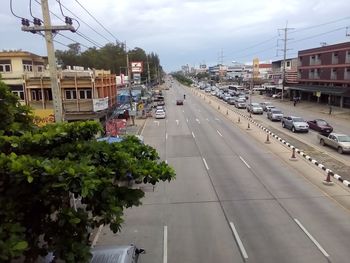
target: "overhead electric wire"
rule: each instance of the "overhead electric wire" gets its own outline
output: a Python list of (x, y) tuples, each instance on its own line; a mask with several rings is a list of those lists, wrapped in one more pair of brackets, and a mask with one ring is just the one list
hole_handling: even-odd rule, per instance
[(96, 33), (109, 42), (114, 42), (112, 41), (111, 40), (107, 38), (91, 26), (74, 13), (69, 9), (61, 3), (61, 6), (72, 15), (77, 19), (81, 20), (79, 21), (81, 22), (87, 26)]
[(63, 34), (58, 32), (57, 34), (63, 37), (76, 43), (88, 49), (91, 48), (87, 46), (81, 43), (80, 43), (73, 39), (67, 36), (63, 35)]
[(118, 42), (120, 43), (124, 43), (122, 42), (116, 37), (100, 22), (84, 7), (78, 0), (75, 0), (75, 2), (77, 2), (80, 7), (87, 12), (90, 16), (91, 17), (107, 32)]
[(346, 29), (346, 27), (342, 27), (340, 28), (339, 28), (329, 31), (321, 33), (311, 36), (301, 39), (292, 41), (289, 43), (295, 43), (310, 39), (324, 35), (338, 31), (345, 29)]
[[(77, 31), (75, 33), (89, 42), (95, 46), (99, 47), (100, 49), (102, 46), (102, 45), (88, 37), (84, 34)], [(50, 11), (51, 14), (61, 21), (65, 23), (65, 22), (61, 17), (54, 13), (55, 12)], [(83, 45), (81, 46), (86, 46), (78, 42), (73, 40), (74, 42)], [(41, 4), (38, 0), (35, 0), (40, 6)]]
[(12, 15), (16, 17), (22, 19), (26, 19), (23, 17), (21, 17), (17, 15), (13, 12), (12, 0), (10, 0), (10, 8)]
[(304, 31), (315, 28), (320, 27), (331, 24), (339, 22), (345, 20), (350, 20), (350, 15), (349, 17), (345, 17), (335, 20), (330, 21), (325, 23), (320, 24), (307, 27), (295, 30), (295, 31), (290, 32), (290, 34), (296, 33)]

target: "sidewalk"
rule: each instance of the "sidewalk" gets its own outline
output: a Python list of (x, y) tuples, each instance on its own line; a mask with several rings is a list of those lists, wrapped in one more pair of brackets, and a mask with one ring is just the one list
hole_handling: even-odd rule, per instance
[[(316, 102), (311, 102), (302, 100), (302, 101), (296, 104), (296, 107), (317, 113), (321, 113), (322, 115), (333, 116), (331, 117), (336, 119), (343, 120), (350, 120), (350, 109), (348, 108), (342, 108), (334, 106), (332, 106), (332, 110), (331, 115), (329, 113), (329, 105), (325, 104), (321, 104)], [(275, 104), (277, 105), (280, 103), (286, 105), (288, 105), (293, 106), (293, 102), (288, 99), (284, 99), (283, 101), (280, 99), (276, 99), (262, 95), (254, 94), (253, 97), (258, 98), (263, 101), (270, 101)]]
[(126, 129), (126, 134), (129, 135), (140, 135), (144, 126), (146, 122), (147, 118), (135, 118), (135, 125), (132, 125), (132, 121), (130, 119)]

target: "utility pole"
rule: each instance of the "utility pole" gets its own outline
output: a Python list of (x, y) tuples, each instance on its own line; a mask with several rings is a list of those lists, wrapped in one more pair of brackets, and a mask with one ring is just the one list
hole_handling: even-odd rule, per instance
[(72, 21), (66, 16), (66, 26), (51, 26), (51, 21), (49, 11), (48, 0), (41, 0), (42, 12), (43, 14), (44, 24), (42, 27), (40, 20), (36, 19), (36, 23), (32, 26), (22, 26), (22, 31), (25, 31), (34, 33), (44, 31), (47, 49), (51, 86), (53, 101), (55, 120), (55, 122), (60, 122), (64, 121), (62, 106), (62, 100), (61, 91), (58, 85), (57, 72), (57, 67), (54, 48), (53, 41), (53, 32), (57, 32), (63, 30), (69, 30), (75, 33), (75, 30), (71, 23)]
[(148, 57), (147, 55), (147, 82), (148, 86), (147, 84), (148, 88), (150, 84), (150, 71)]
[(283, 100), (284, 96), (285, 85), (286, 61), (286, 57), (287, 51), (290, 49), (287, 49), (287, 41), (291, 39), (289, 39), (287, 38), (288, 30), (292, 30), (295, 28), (289, 28), (287, 27), (288, 23), (288, 20), (286, 23), (286, 27), (282, 29), (278, 29), (284, 31), (284, 38), (282, 40), (284, 43), (284, 48), (282, 49), (283, 53), (283, 62), (282, 79), (282, 91), (281, 100)]
[[(133, 107), (132, 96), (132, 90), (131, 77), (131, 73), (129, 59), (129, 55), (127, 50), (126, 41), (125, 43), (125, 47), (126, 57), (128, 80), (129, 98), (130, 110), (132, 114), (134, 113)], [(131, 115), (132, 123), (133, 127), (135, 124), (135, 116)], [(136, 114), (136, 111), (135, 112)]]

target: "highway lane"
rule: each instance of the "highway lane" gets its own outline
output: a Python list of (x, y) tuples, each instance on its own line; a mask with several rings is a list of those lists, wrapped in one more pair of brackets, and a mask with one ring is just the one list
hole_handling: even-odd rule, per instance
[[(232, 148), (236, 155), (245, 158), (238, 158), (233, 154), (232, 158), (226, 155), (226, 149), (222, 152), (225, 156), (217, 156), (218, 152), (214, 153), (212, 157), (206, 157), (209, 169), (209, 173), (212, 178), (215, 188), (224, 204), (226, 214), (238, 217), (237, 221), (238, 229), (243, 231), (243, 235), (252, 235), (247, 240), (247, 251), (254, 251), (249, 259), (253, 262), (279, 262), (283, 261), (292, 262), (324, 262), (325, 258), (318, 259), (317, 251), (313, 251), (316, 246), (307, 239), (297, 222), (303, 222), (307, 227), (321, 243), (326, 245), (327, 251), (331, 256), (332, 262), (346, 262), (349, 255), (346, 251), (349, 240), (349, 214), (331, 201), (315, 187), (296, 174), (296, 172), (284, 164), (276, 162), (276, 157), (265, 151), (261, 146), (253, 142), (240, 130), (235, 129), (232, 124), (216, 114), (207, 104), (203, 104), (198, 98), (194, 103), (193, 110), (197, 115), (192, 118), (213, 120), (222, 119), (222, 121), (203, 122), (203, 140), (198, 145), (209, 144), (207, 148), (213, 148), (216, 140), (225, 140), (228, 146), (231, 140)], [(247, 166), (248, 173), (242, 165), (242, 161)], [(209, 124), (213, 125), (211, 134)], [(200, 141), (201, 135), (195, 136)], [(219, 129), (221, 135), (215, 134)], [(199, 108), (200, 103), (205, 107)]]
[[(248, 258), (247, 262), (327, 262), (327, 257), (316, 246), (300, 227), (299, 223), (310, 232), (330, 256), (331, 262), (345, 262), (349, 255), (346, 248), (349, 241), (349, 213), (338, 206), (286, 164), (279, 161), (276, 155), (266, 150), (262, 143), (258, 143), (201, 100), (191, 94), (175, 82), (174, 89), (166, 91), (167, 119), (156, 121), (149, 119), (143, 133), (145, 142), (153, 146), (160, 152), (160, 156), (176, 169), (177, 179), (170, 183), (161, 183), (154, 187), (145, 185), (146, 196), (143, 201), (143, 206), (126, 210), (126, 222), (121, 233), (114, 235), (105, 227), (102, 231), (97, 245), (134, 243), (146, 248), (147, 254), (141, 257), (141, 262), (243, 262), (244, 257)], [(176, 106), (174, 101), (187, 93), (185, 106)]]

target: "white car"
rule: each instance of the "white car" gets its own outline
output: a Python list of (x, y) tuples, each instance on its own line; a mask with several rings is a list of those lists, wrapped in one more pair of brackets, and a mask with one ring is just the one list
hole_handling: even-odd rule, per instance
[(166, 118), (166, 114), (164, 110), (160, 109), (156, 110), (155, 114), (155, 118), (158, 119), (162, 119)]

